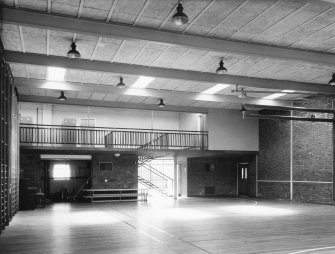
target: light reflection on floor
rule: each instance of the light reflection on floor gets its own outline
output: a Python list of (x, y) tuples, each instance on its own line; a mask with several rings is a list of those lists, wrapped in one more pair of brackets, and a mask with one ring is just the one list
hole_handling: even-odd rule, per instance
[(65, 253), (93, 253), (97, 254), (110, 253), (146, 253), (172, 254), (183, 253), (250, 253), (254, 254), (265, 253), (278, 253), (282, 254), (307, 253), (335, 253), (333, 246), (333, 235), (335, 235), (335, 216), (333, 207), (308, 204), (302, 204), (285, 201), (272, 201), (259, 199), (255, 200), (246, 198), (187, 198), (179, 200), (166, 199), (144, 202), (80, 203), (60, 203), (52, 204), (43, 209), (37, 209), (30, 211), (19, 212), (0, 238), (0, 252), (6, 250), (5, 254), (14, 253), (48, 253), (52, 254)]
[(294, 215), (298, 214), (298, 211), (294, 209), (288, 208), (279, 208), (262, 205), (231, 205), (233, 206), (228, 206), (222, 207), (222, 211), (229, 212), (230, 214), (234, 214), (238, 216), (242, 215), (247, 216), (257, 216), (264, 217), (271, 216), (269, 217), (277, 216), (275, 217), (281, 216), (285, 216)]
[(64, 210), (62, 213), (54, 214), (53, 213), (52, 220), (53, 218), (53, 223), (59, 225), (64, 225), (68, 224), (73, 225), (104, 225), (111, 224), (119, 222), (119, 220), (102, 211), (84, 211), (78, 212), (64, 213)]

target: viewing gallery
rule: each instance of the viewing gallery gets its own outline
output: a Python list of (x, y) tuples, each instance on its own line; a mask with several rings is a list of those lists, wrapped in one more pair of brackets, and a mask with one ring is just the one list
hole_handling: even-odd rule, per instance
[(0, 137), (1, 141), (0, 202), (0, 254), (76, 253), (159, 254), (243, 254), (268, 254), (335, 253), (334, 171), (335, 145), (335, 2), (331, 0), (113, 0), (2, 0), (1, 4), (0, 77)]

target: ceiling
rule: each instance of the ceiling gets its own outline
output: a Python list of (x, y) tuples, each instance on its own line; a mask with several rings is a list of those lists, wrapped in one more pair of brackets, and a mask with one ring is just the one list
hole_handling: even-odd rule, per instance
[[(258, 90), (270, 92), (290, 89), (312, 93), (335, 93), (335, 88), (327, 84), (334, 72), (335, 58), (335, 6), (331, 1), (285, 0), (182, 0), (184, 11), (189, 17), (188, 24), (181, 26), (174, 25), (171, 20), (178, 2), (174, 0), (33, 0), (4, 0), (2, 32), (1, 36), (19, 93), (23, 101), (57, 102), (60, 90), (64, 90), (69, 99), (64, 103), (73, 103), (91, 105), (105, 105), (156, 108), (159, 98), (163, 98), (168, 110), (197, 111), (209, 108), (219, 108), (238, 109), (243, 101), (230, 91), (238, 85), (249, 91), (246, 102), (253, 104), (289, 105), (291, 100), (302, 98), (308, 94), (288, 94), (276, 100), (264, 100), (265, 93), (251, 93)], [(65, 84), (46, 85), (46, 75), (48, 66), (61, 66), (66, 68)], [(115, 88), (121, 74), (127, 87), (135, 82), (140, 75), (156, 77), (143, 91)], [(233, 85), (211, 96), (203, 96), (199, 93), (218, 83), (225, 83)], [(82, 55), (81, 59), (68, 59), (66, 56), (72, 40), (76, 41), (77, 49)], [(215, 73), (219, 61), (223, 56), (227, 74), (219, 75)]]

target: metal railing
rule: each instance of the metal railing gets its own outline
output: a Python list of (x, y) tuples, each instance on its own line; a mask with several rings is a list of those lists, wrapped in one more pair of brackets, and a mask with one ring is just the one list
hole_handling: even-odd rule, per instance
[(20, 124), (20, 144), (39, 146), (68, 146), (95, 147), (120, 148), (141, 149), (175, 149), (180, 150), (189, 149), (204, 150), (208, 148), (208, 136), (207, 132), (188, 131), (168, 130), (135, 129), (127, 128), (112, 128), (96, 127), (74, 126), (52, 125)]
[(162, 193), (163, 194), (168, 196), (172, 196), (172, 195), (174, 180), (170, 177), (161, 172), (148, 164), (144, 163), (138, 168), (138, 178), (140, 182), (146, 186), (151, 189), (155, 189)]

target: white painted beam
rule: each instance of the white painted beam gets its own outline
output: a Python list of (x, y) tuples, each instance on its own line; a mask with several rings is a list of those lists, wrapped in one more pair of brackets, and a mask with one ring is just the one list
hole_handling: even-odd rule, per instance
[(150, 110), (167, 111), (180, 112), (203, 113), (208, 113), (208, 109), (204, 107), (195, 107), (177, 106), (169, 105), (163, 108), (161, 108), (156, 105), (143, 104), (135, 103), (122, 102), (104, 101), (93, 100), (81, 99), (75, 99), (69, 98), (65, 101), (59, 101), (58, 98), (45, 96), (21, 95), (19, 95), (19, 102), (31, 102), (38, 103), (57, 104), (67, 105), (88, 106), (100, 107), (117, 108), (133, 109)]
[(335, 86), (280, 80), (275, 80), (240, 76), (226, 75), (220, 75), (212, 73), (208, 73), (195, 71), (190, 71), (152, 67), (119, 63), (113, 63), (101, 61), (93, 61), (81, 59), (71, 59), (63, 57), (42, 55), (29, 53), (23, 53), (12, 51), (6, 51), (6, 61), (16, 63), (28, 64), (46, 66), (54, 66), (73, 69), (102, 72), (121, 73), (135, 75), (141, 75), (162, 78), (212, 83), (238, 84), (238, 86), (271, 89), (286, 90), (305, 91), (309, 92), (335, 94)]
[(83, 19), (72, 17), (21, 9), (17, 9), (10, 7), (3, 7), (3, 20), (5, 23), (64, 31), (103, 37), (118, 38), (133, 40), (138, 40), (151, 41), (179, 45), (192, 48), (201, 49), (219, 52), (261, 57), (277, 59), (302, 61), (306, 62), (330, 65), (335, 65), (335, 54), (287, 48), (244, 42), (231, 41), (229, 40), (206, 37), (156, 29), (141, 27), (137, 27), (109, 22)]
[[(190, 92), (175, 91), (151, 89), (141, 89), (131, 88), (119, 89), (118, 87), (107, 85), (99, 85), (93, 84), (69, 82), (62, 83), (52, 82), (44, 80), (31, 79), (19, 78), (15, 78), (14, 82), (16, 87), (40, 89), (47, 89), (61, 91), (77, 91), (93, 93), (96, 92), (117, 95), (127, 95), (148, 97), (181, 100), (218, 102), (227, 103), (232, 103), (241, 104), (242, 100), (236, 96), (218, 95), (207, 95), (198, 93)], [(244, 102), (252, 105), (256, 105), (260, 106), (264, 105), (271, 106), (279, 106), (283, 107), (291, 105), (289, 101), (279, 100), (269, 100), (253, 98), (245, 98)]]

